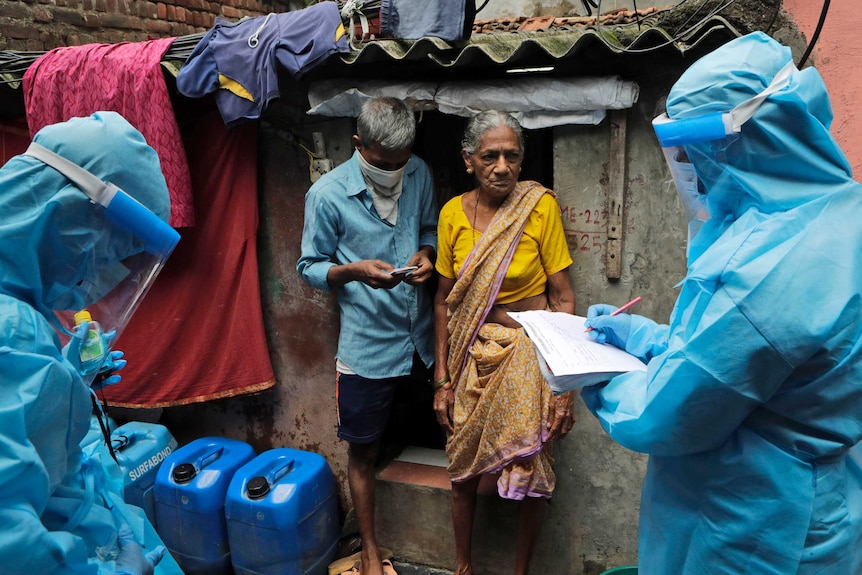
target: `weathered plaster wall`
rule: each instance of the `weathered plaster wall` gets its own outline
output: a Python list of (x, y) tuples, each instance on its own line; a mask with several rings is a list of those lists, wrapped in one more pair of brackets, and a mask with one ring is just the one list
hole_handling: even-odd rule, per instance
[[(599, 126), (567, 126), (554, 129), (554, 179), (573, 260), (571, 274), (576, 296), (576, 314), (585, 315), (590, 304), (604, 302), (620, 305), (639, 295), (644, 298), (635, 312), (666, 322), (677, 294), (673, 287), (685, 274), (685, 226), (674, 190), (665, 179), (664, 161), (651, 127), (651, 120), (659, 112), (661, 99), (689, 61), (684, 60), (642, 66), (644, 71), (631, 77), (641, 88), (639, 100), (631, 110), (610, 114)], [(611, 441), (581, 402), (577, 402), (579, 421), (572, 435), (560, 444), (556, 469), (560, 480), (547, 533), (554, 546), (570, 546), (576, 561), (569, 570), (544, 572), (589, 573), (596, 567), (634, 564), (637, 560), (637, 535), (640, 489), (647, 457), (625, 449)], [(612, 167), (610, 154), (612, 123), (626, 128), (626, 159), (621, 278), (609, 280), (605, 260), (607, 241), (607, 197)], [(552, 553), (538, 559), (556, 567)]]

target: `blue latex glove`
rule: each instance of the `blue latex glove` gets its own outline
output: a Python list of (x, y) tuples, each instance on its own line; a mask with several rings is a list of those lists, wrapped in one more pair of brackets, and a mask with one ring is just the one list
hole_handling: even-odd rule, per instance
[(118, 531), (118, 541), (119, 552), (116, 562), (116, 575), (153, 575), (155, 566), (160, 562), (166, 552), (166, 548), (160, 545), (145, 555), (140, 545), (135, 540), (133, 531), (127, 524), (123, 524)]
[(114, 350), (109, 353), (93, 382), (90, 387), (97, 390), (108, 386), (120, 383), (122, 377), (115, 373), (126, 366), (127, 361), (123, 359), (124, 353), (118, 350)]
[(631, 328), (631, 315), (625, 313), (614, 316), (609, 315), (618, 308), (607, 304), (596, 304), (589, 307), (585, 327), (593, 329), (589, 333), (590, 337), (600, 344), (609, 343), (625, 351)]
[(639, 358), (646, 363), (656, 356), (663, 353), (667, 350), (669, 333), (669, 325), (659, 324), (652, 320), (643, 316), (635, 314), (621, 314), (614, 316), (609, 315), (618, 308), (604, 304), (598, 304), (589, 307), (585, 326), (593, 328), (589, 333), (594, 340), (600, 343), (609, 343)]
[[(110, 351), (108, 356), (104, 361), (96, 377), (91, 385), (92, 388), (98, 390), (108, 386), (119, 384), (122, 378), (116, 372), (126, 367), (127, 361), (123, 359), (124, 353), (118, 350)], [(105, 344), (108, 347), (116, 336), (116, 331), (112, 330), (104, 334)]]

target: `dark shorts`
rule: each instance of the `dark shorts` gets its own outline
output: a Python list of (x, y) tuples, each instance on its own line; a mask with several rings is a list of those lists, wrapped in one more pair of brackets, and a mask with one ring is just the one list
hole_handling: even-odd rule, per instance
[(419, 402), (431, 409), (431, 402), (425, 394), (431, 390), (428, 370), (416, 357), (412, 373), (405, 376), (382, 379), (370, 379), (354, 374), (336, 374), (336, 393), (338, 424), (338, 438), (353, 443), (366, 444), (379, 440), (386, 430), (395, 404), (402, 405), (405, 397), (412, 398), (412, 402)]

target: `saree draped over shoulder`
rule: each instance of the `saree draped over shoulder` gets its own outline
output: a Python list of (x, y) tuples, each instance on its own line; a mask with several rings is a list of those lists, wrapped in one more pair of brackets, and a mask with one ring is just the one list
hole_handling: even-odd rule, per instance
[(499, 208), (496, 215), (467, 258), (447, 299), (449, 310), (448, 330), (450, 347), (448, 365), (455, 387), (454, 433), (449, 438), (446, 449), (449, 460), (448, 472), (453, 482), (461, 482), (488, 472), (499, 472), (498, 493), (503, 498), (520, 500), (527, 496), (550, 498), (555, 484), (550, 443), (546, 443), (551, 392), (538, 367), (534, 346), (522, 329), (484, 322), (493, 305), (529, 215), (543, 194), (552, 192), (535, 182), (520, 182)]

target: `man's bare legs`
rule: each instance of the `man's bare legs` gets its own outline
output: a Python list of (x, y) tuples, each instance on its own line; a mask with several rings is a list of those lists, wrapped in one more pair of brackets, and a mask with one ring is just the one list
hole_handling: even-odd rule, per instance
[(476, 498), (479, 482), (482, 476), (478, 476), (459, 483), (452, 482), (451, 486), (452, 490), (452, 511), (453, 525), (456, 549), (456, 557), (457, 565), (454, 575), (472, 575), (472, 536), (476, 505)]
[(539, 531), (542, 524), (548, 500), (544, 498), (532, 497), (527, 497), (518, 504), (518, 514), (517, 541), (515, 561), (515, 575), (528, 575), (530, 562), (534, 553)]
[(375, 489), (376, 483), (375, 464), (379, 448), (379, 441), (367, 444), (349, 443), (348, 470), (348, 483), (362, 545), (360, 575), (383, 575), (383, 569), (376, 538), (374, 515), (375, 507)]

